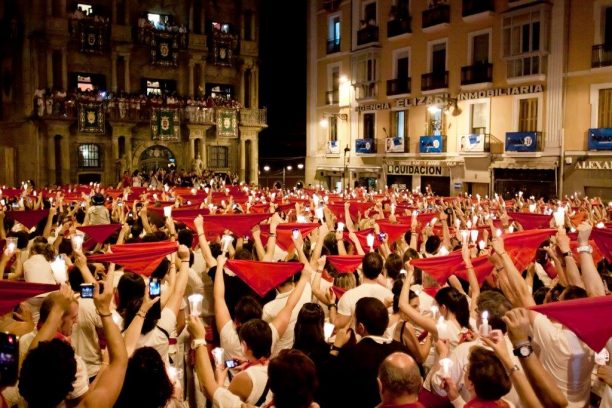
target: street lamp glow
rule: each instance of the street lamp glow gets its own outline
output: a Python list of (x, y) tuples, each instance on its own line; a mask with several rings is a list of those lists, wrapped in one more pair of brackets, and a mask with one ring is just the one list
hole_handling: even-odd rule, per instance
[(263, 170), (267, 172), (268, 171), (270, 170), (270, 166), (266, 165), (263, 167)]
[(300, 170), (304, 168), (304, 165), (300, 163), (300, 164), (297, 165), (298, 169), (300, 169)]
[(324, 119), (321, 119), (319, 123), (320, 127), (325, 128), (326, 128), (328, 127), (328, 123), (327, 119), (323, 118)]
[(440, 107), (436, 105), (432, 105), (427, 108), (428, 112), (432, 114), (436, 114), (442, 111)]
[(346, 75), (342, 75), (341, 77), (340, 75), (339, 82), (341, 84), (343, 84), (348, 82), (348, 79)]
[(293, 170), (292, 169), (292, 166), (290, 165), (289, 165), (285, 168), (289, 171)]

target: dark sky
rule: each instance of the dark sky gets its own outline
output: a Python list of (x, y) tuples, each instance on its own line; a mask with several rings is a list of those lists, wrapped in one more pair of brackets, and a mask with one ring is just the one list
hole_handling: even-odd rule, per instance
[(306, 0), (291, 0), (287, 1), (261, 0), (260, 37), (260, 76), (259, 93), (260, 105), (268, 109), (267, 117), (268, 127), (260, 133), (259, 144), (260, 165), (264, 165), (265, 158), (277, 158), (305, 156), (306, 126)]

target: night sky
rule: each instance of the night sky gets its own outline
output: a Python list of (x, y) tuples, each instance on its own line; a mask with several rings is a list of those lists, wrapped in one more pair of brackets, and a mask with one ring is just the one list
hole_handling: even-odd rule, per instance
[[(265, 160), (269, 158), (280, 158), (305, 156), (306, 148), (306, 12), (306, 0), (292, 0), (284, 2), (261, 0), (260, 39), (260, 77), (259, 92), (260, 106), (268, 109), (267, 117), (268, 127), (260, 133), (259, 144), (259, 165), (269, 164), (273, 167), (278, 160)], [(303, 159), (298, 159), (294, 163), (303, 163)]]

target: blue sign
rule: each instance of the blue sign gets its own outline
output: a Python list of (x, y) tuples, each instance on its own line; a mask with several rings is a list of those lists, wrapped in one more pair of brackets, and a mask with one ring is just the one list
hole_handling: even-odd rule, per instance
[(612, 128), (594, 128), (588, 130), (588, 150), (612, 150)]
[(536, 152), (538, 143), (538, 132), (506, 132), (505, 151), (522, 152)]
[(368, 138), (366, 139), (356, 139), (355, 142), (355, 147), (356, 153), (362, 153), (366, 154), (371, 153), (375, 153), (375, 143), (374, 139)]
[(441, 153), (443, 150), (443, 143), (442, 136), (437, 135), (435, 136), (421, 136), (419, 142), (419, 153)]

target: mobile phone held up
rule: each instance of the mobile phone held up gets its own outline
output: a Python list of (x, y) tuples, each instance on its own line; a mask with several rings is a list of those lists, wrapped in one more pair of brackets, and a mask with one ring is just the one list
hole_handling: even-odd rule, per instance
[(13, 386), (17, 381), (19, 358), (19, 344), (16, 335), (2, 332), (0, 335), (0, 387)]
[(80, 294), (83, 299), (93, 298), (94, 290), (94, 286), (95, 285), (91, 284), (84, 283), (80, 285)]
[(231, 360), (226, 360), (225, 363), (226, 368), (231, 369), (236, 367), (240, 364), (234, 359), (229, 359)]
[[(161, 295), (161, 281), (157, 278), (151, 278), (149, 282), (149, 288), (148, 286), (149, 294), (149, 299), (153, 299)], [(151, 308), (147, 315), (152, 318), (157, 319), (161, 318), (161, 313), (160, 302), (156, 302)]]

